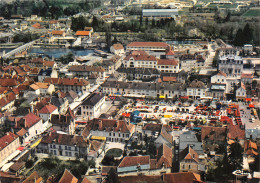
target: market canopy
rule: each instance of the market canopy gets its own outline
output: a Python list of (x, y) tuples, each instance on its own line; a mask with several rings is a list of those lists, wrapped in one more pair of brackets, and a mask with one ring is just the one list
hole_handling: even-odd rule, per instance
[(250, 109), (251, 108), (254, 108), (254, 104), (249, 104)]

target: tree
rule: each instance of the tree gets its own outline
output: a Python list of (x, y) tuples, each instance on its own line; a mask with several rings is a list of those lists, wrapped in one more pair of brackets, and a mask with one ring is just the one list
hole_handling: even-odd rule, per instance
[(252, 41), (253, 37), (253, 32), (249, 24), (247, 23), (244, 28), (243, 31), (243, 44), (250, 43)]
[(213, 59), (212, 66), (214, 67), (218, 67), (219, 55), (219, 51), (216, 51), (215, 55)]
[(237, 142), (236, 142), (230, 145), (230, 154), (228, 155), (228, 159), (230, 167), (232, 171), (239, 170), (243, 169), (242, 168), (243, 162), (243, 147)]
[(153, 17), (152, 22), (152, 26), (154, 29), (155, 25), (155, 19)]
[(145, 25), (147, 29), (149, 24), (148, 17), (146, 17), (145, 21)]
[(106, 42), (107, 48), (109, 51), (112, 44), (111, 28), (109, 25), (106, 29), (105, 38), (106, 36)]
[(140, 27), (142, 27), (143, 22), (143, 18), (144, 17), (140, 16), (139, 21)]
[(93, 16), (92, 22), (92, 26), (94, 30), (97, 30), (99, 27), (99, 21), (96, 16)]
[(106, 180), (107, 183), (120, 183), (118, 176), (118, 174), (116, 172), (114, 168), (111, 168), (108, 173)]
[(236, 34), (234, 41), (234, 45), (237, 46), (242, 46), (244, 42), (243, 35), (243, 30), (240, 28), (239, 28)]

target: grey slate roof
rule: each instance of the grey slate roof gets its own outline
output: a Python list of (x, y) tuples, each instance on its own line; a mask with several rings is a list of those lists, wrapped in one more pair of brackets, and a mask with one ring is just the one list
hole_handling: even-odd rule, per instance
[(121, 67), (117, 69), (117, 72), (131, 74), (136, 74), (151, 75), (158, 75), (160, 74), (159, 70), (158, 70), (155, 68), (127, 68)]
[(203, 152), (202, 146), (202, 142), (199, 142), (199, 141), (195, 133), (191, 131), (187, 131), (189, 132), (184, 132), (184, 133), (180, 135), (179, 140), (180, 140), (179, 145), (179, 150), (181, 151), (187, 147), (189, 145), (191, 145), (194, 150), (200, 154), (204, 153)]
[(82, 104), (83, 105), (95, 106), (104, 96), (104, 94), (102, 93), (92, 93), (94, 94), (90, 94), (92, 95), (86, 99)]
[(186, 85), (181, 83), (159, 83), (139, 82), (131, 82), (133, 83), (127, 82), (121, 82), (119, 81), (115, 82), (111, 82), (109, 81), (105, 83), (104, 82), (103, 87), (114, 88), (132, 89), (143, 90), (167, 90), (171, 91), (182, 90), (182, 91), (186, 90)]

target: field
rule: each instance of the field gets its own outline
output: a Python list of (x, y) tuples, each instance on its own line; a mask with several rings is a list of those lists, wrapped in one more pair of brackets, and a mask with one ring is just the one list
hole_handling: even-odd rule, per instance
[(260, 9), (251, 9), (249, 10), (242, 15), (244, 16), (260, 16)]
[(113, 149), (108, 150), (106, 154), (107, 155), (109, 156), (110, 154), (110, 156), (119, 157), (122, 155), (122, 150), (117, 148), (113, 148)]

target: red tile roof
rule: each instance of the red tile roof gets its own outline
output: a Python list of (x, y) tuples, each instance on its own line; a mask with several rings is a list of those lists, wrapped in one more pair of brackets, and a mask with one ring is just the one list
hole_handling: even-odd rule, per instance
[(245, 130), (240, 128), (240, 126), (236, 125), (232, 125), (230, 124), (228, 128), (228, 132), (227, 134), (228, 138), (232, 139), (236, 139), (236, 138), (240, 140), (245, 139)]
[(43, 64), (43, 66), (49, 67), (53, 67), (55, 63), (55, 61), (44, 61)]
[(38, 23), (36, 23), (32, 25), (33, 28), (38, 29), (42, 29), (43, 27)]
[(166, 82), (176, 82), (176, 77), (168, 76), (163, 76), (163, 81)]
[(124, 157), (124, 158), (119, 165), (118, 168), (125, 167), (135, 166), (142, 165), (149, 165), (150, 163), (150, 156), (128, 156)]
[(222, 127), (212, 127), (202, 126), (201, 133), (201, 139), (204, 140), (208, 139), (212, 141), (223, 141), (225, 140), (226, 132), (227, 134), (227, 129)]
[(90, 32), (88, 31), (77, 31), (75, 35), (78, 36), (89, 36), (90, 34)]
[(174, 59), (158, 59), (158, 60), (157, 64), (160, 65), (176, 65), (174, 66), (178, 65), (178, 61)]
[(246, 78), (253, 79), (253, 74), (242, 73), (241, 78)]
[(163, 175), (163, 182), (166, 183), (193, 183), (195, 181), (201, 181), (200, 176), (200, 175), (195, 173), (189, 172), (182, 172), (178, 173), (167, 173)]
[(74, 86), (86, 86), (90, 83), (86, 80), (84, 79), (80, 79), (74, 78), (76, 79), (64, 78), (45, 78), (44, 82), (49, 83), (56, 85)]
[(116, 50), (124, 49), (123, 45), (121, 44), (113, 44), (113, 48)]
[(23, 128), (16, 133), (16, 134), (20, 136), (21, 137), (27, 133), (27, 132), (28, 131)]
[(53, 35), (62, 35), (64, 32), (65, 31), (59, 30), (54, 30), (50, 33)]
[(1, 78), (0, 81), (0, 86), (5, 87), (12, 87), (17, 85), (18, 84), (16, 80), (12, 78)]
[(160, 132), (162, 125), (161, 124), (157, 124), (149, 123), (145, 125), (142, 130), (147, 130), (156, 131)]
[(216, 71), (218, 72), (214, 75), (217, 75), (227, 77), (227, 75), (223, 72), (219, 70), (220, 71)]
[(88, 122), (83, 132), (84, 136), (88, 136), (90, 134), (91, 130), (96, 131), (100, 131), (115, 132), (128, 133), (132, 133), (133, 129), (134, 129), (134, 125), (130, 123), (131, 124), (127, 124), (127, 122), (125, 121), (120, 120), (104, 119), (99, 118), (95, 118)]
[(47, 104), (49, 105), (46, 105), (40, 110), (39, 111), (40, 114), (50, 114), (57, 109), (57, 107), (51, 104)]
[(71, 174), (71, 172), (66, 169), (65, 170), (62, 177), (61, 178), (59, 182), (60, 183), (77, 183), (78, 181), (78, 179)]
[(187, 147), (183, 150), (181, 151), (179, 155), (180, 159), (180, 161), (185, 160), (193, 160), (197, 163), (199, 163), (199, 157), (198, 153), (189, 146)]
[(157, 60), (155, 56), (147, 55), (149, 54), (144, 54), (141, 52), (138, 54), (130, 54), (125, 57), (124, 60), (128, 60), (132, 58), (136, 61), (155, 61)]
[(4, 148), (14, 141), (14, 140), (18, 138), (18, 135), (15, 134), (11, 132), (8, 132), (6, 135), (0, 138), (0, 150), (4, 149)]
[(72, 71), (78, 72), (82, 71), (84, 72), (88, 71), (86, 72), (105, 72), (105, 69), (103, 67), (99, 66), (91, 66), (83, 65), (85, 66), (79, 65), (75, 65), (71, 66), (68, 70), (74, 72)]
[(173, 136), (171, 134), (167, 133), (167, 131), (165, 127), (163, 126), (161, 130), (161, 131), (160, 135), (167, 141), (171, 144), (173, 143)]
[(163, 166), (168, 167), (166, 168), (172, 167), (172, 159), (173, 157), (172, 153), (172, 149), (165, 144), (162, 144), (157, 150), (157, 162), (156, 164), (157, 168), (162, 168)]
[(168, 50), (166, 53), (166, 55), (174, 55), (175, 54), (173, 50)]
[(133, 42), (129, 44), (128, 43), (127, 47), (168, 47), (169, 45), (163, 42)]
[(23, 117), (23, 118), (25, 121), (25, 127), (28, 128), (32, 127), (32, 126), (41, 120), (42, 119), (38, 116), (30, 112), (30, 113)]
[(119, 176), (119, 181), (123, 183), (163, 183), (163, 181), (161, 177), (161, 175), (128, 175), (124, 176)]
[(83, 137), (84, 136), (77, 136), (64, 134), (60, 134), (53, 132), (52, 132), (47, 135), (43, 137), (41, 143), (49, 144), (55, 142), (55, 144), (66, 145), (70, 146), (87, 147), (89, 146), (88, 142), (85, 141)]
[(36, 183), (41, 183), (43, 180), (41, 176), (40, 178), (40, 176), (35, 170), (30, 176), (25, 179), (22, 183), (33, 183), (31, 182)]
[(81, 183), (91, 183), (91, 181), (87, 179), (89, 178), (85, 177), (82, 181)]

